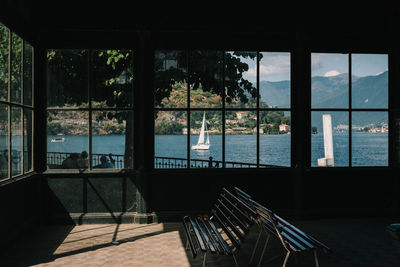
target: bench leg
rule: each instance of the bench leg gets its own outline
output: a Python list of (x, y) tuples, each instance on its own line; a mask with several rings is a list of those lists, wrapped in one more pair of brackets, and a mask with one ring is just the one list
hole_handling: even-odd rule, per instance
[(232, 253), (233, 257), (236, 267), (238, 267), (238, 263), (236, 258), (234, 253), (233, 255)]
[(206, 257), (207, 253), (204, 253), (203, 262), (203, 267), (205, 267), (206, 263)]
[(263, 248), (262, 254), (261, 254), (258, 266), (261, 266), (261, 264), (266, 248), (270, 238), (270, 234), (268, 234), (267, 237), (265, 244)]
[(253, 261), (257, 247), (258, 247), (259, 240), (261, 236), (262, 232), (262, 229), (259, 233), (257, 240), (252, 253), (251, 257), (249, 261), (249, 263), (250, 265), (252, 261)]
[(318, 259), (317, 255), (317, 251), (316, 250), (312, 251), (314, 252), (314, 256), (316, 265), (316, 267), (319, 267)]
[(283, 264), (282, 267), (285, 267), (287, 263), (288, 259), (290, 255), (290, 254), (289, 250), (287, 253)]

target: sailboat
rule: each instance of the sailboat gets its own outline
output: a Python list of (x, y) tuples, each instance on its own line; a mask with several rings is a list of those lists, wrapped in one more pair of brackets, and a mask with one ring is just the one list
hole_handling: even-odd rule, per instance
[[(203, 113), (203, 118), (202, 125), (199, 137), (198, 142), (197, 144), (192, 146), (192, 149), (195, 150), (208, 150), (210, 146), (210, 141), (205, 119), (205, 113)], [(206, 142), (204, 142), (205, 136), (204, 137), (206, 131), (207, 138)]]

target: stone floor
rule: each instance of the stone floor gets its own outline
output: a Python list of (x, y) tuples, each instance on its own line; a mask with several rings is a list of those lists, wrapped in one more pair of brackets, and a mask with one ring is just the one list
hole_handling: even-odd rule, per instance
[[(161, 223), (157, 224), (114, 224), (67, 226), (47, 226), (36, 230), (18, 239), (7, 248), (2, 250), (0, 257), (0, 266), (168, 266), (202, 266), (202, 255), (193, 260), (189, 251), (184, 249), (186, 241), (181, 223)], [(400, 250), (393, 244), (389, 233), (385, 231), (385, 227), (393, 221), (386, 219), (374, 219), (362, 220), (337, 219), (331, 220), (296, 221), (292, 223), (318, 239), (333, 249), (332, 253), (318, 252), (320, 266), (360, 267), (373, 266), (400, 266), (399, 258)], [(261, 266), (282, 266), (284, 255), (270, 259), (284, 252), (277, 240), (272, 239)], [(257, 238), (258, 230), (254, 226), (244, 246), (237, 255), (239, 266), (257, 266), (257, 264), (248, 264), (253, 244)], [(314, 258), (312, 253), (306, 253), (289, 258), (287, 266), (314, 266)], [(207, 266), (234, 266), (233, 258), (227, 256), (207, 255)], [(256, 254), (258, 260), (262, 249), (261, 245)], [(112, 244), (115, 240), (119, 244)]]

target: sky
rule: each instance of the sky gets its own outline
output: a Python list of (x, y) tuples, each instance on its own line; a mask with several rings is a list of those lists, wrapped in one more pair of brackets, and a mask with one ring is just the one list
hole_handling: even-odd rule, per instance
[[(349, 71), (348, 67), (349, 59), (348, 54), (330, 53), (313, 53), (311, 57), (312, 67), (312, 76), (326, 76), (324, 77), (335, 76), (344, 73), (348, 73)], [(388, 54), (352, 54), (352, 74), (359, 77), (370, 76), (374, 76), (382, 73), (388, 70)]]
[[(260, 64), (260, 81), (275, 81), (290, 80), (290, 53), (286, 52), (263, 52)], [(311, 57), (312, 71), (312, 76), (326, 76), (324, 77), (335, 76), (344, 73), (348, 73), (348, 54), (334, 53), (312, 53)], [(352, 54), (352, 74), (359, 77), (378, 75), (383, 72), (388, 70), (388, 54)], [(249, 65), (249, 70), (244, 74), (244, 78), (252, 82), (256, 82), (256, 76), (257, 72), (256, 67), (256, 60), (246, 59), (240, 59)]]

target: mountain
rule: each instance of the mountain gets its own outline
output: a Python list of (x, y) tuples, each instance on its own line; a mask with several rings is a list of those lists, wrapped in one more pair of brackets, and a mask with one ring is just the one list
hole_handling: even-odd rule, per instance
[[(348, 108), (349, 97), (348, 84), (348, 74), (344, 73), (336, 76), (327, 77), (317, 76), (311, 78), (312, 86), (311, 96), (312, 98), (312, 108)], [(386, 71), (378, 75), (361, 77), (352, 76), (352, 108), (388, 108), (388, 72)], [(265, 102), (270, 106), (275, 106), (283, 108), (289, 107), (290, 99), (290, 81), (282, 81), (276, 82), (260, 81), (260, 90), (261, 100)], [(371, 113), (360, 112), (353, 116), (353, 124), (361, 126), (372, 123), (377, 124), (388, 121), (387, 117), (387, 113), (377, 112)], [(348, 124), (348, 116), (347, 112), (337, 112), (334, 116), (333, 126), (340, 124)], [(312, 125), (321, 129), (322, 123), (322, 119), (318, 116), (312, 116)]]

